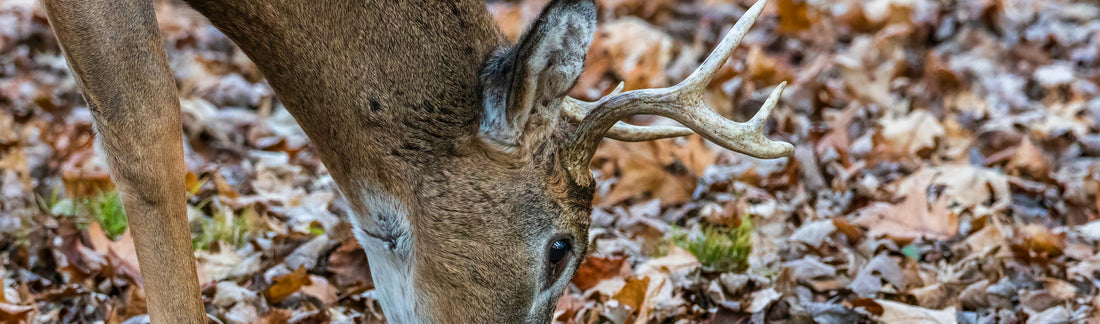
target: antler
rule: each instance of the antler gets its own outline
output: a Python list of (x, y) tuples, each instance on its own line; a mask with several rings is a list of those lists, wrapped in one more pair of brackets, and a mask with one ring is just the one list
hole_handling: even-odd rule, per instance
[[(767, 0), (759, 0), (744, 14), (711, 54), (706, 59), (687, 79), (676, 85), (668, 88), (635, 90), (622, 93), (615, 92), (594, 103), (584, 103), (569, 97), (565, 106), (567, 113), (574, 113), (586, 104), (595, 106), (585, 115), (572, 139), (563, 150), (564, 158), (563, 162), (573, 178), (579, 185), (588, 185), (592, 181), (588, 164), (601, 139), (615, 126), (626, 132), (630, 130), (616, 123), (628, 116), (644, 114), (658, 115), (673, 119), (720, 146), (758, 158), (776, 158), (790, 156), (793, 151), (793, 144), (769, 140), (764, 133), (764, 127), (781, 94), (786, 82), (777, 86), (763, 105), (752, 119), (743, 123), (730, 121), (708, 107), (704, 99), (704, 91), (716, 72), (730, 56), (761, 12)], [(648, 131), (641, 127), (634, 126), (635, 136), (639, 138), (653, 138), (658, 131)], [(680, 127), (672, 127), (673, 131), (666, 128), (662, 131), (668, 133), (676, 131)]]
[[(694, 133), (690, 128), (674, 126), (650, 126), (646, 127), (633, 125), (619, 121), (614, 125), (610, 129), (605, 135), (606, 137), (621, 141), (632, 142), (641, 142), (659, 139), (686, 136)], [(620, 82), (618, 86), (609, 94), (598, 101), (594, 102), (586, 102), (568, 96), (563, 103), (563, 110), (566, 116), (574, 123), (581, 123), (587, 114), (609, 98), (622, 92), (625, 83)]]

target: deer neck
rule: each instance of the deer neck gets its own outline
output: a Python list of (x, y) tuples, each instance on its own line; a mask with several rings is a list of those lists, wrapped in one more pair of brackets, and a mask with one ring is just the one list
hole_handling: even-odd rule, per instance
[(240, 47), (260, 69), (284, 104), (314, 143), (334, 177), (346, 176), (368, 181), (387, 191), (396, 182), (408, 182), (399, 175), (379, 173), (431, 164), (433, 157), (454, 149), (453, 140), (472, 133), (480, 115), (479, 73), (486, 58), (505, 41), (482, 2), (473, 0), (447, 1), (345, 1), (309, 0), (245, 1), (187, 0)]

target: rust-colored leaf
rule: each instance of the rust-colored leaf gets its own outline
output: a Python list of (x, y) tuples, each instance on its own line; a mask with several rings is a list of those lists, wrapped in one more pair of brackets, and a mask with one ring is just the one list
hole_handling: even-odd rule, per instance
[(631, 307), (632, 310), (639, 311), (645, 301), (649, 285), (650, 279), (647, 275), (639, 279), (637, 278), (632, 278), (627, 281), (625, 286), (613, 298), (624, 305)]
[(600, 282), (604, 280), (618, 277), (622, 277), (630, 274), (630, 268), (629, 264), (625, 263), (625, 258), (621, 257), (606, 257), (588, 256), (579, 267), (572, 281), (580, 290), (585, 291), (595, 286)]
[(310, 276), (305, 267), (299, 267), (298, 269), (288, 274), (275, 277), (272, 284), (264, 293), (265, 296), (270, 303), (278, 303), (284, 300), (293, 293), (297, 292), (304, 286), (311, 284)]

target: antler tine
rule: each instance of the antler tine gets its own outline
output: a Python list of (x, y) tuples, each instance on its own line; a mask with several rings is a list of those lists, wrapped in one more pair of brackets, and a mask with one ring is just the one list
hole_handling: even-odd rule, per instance
[(588, 164), (601, 139), (623, 118), (633, 115), (646, 114), (658, 115), (674, 119), (709, 140), (725, 148), (759, 158), (776, 158), (790, 156), (794, 149), (792, 144), (770, 140), (764, 135), (764, 127), (785, 86), (786, 81), (777, 86), (753, 118), (743, 123), (730, 121), (714, 111), (705, 104), (704, 91), (716, 72), (728, 58), (760, 14), (767, 0), (758, 0), (738, 21), (717, 47), (687, 79), (670, 88), (645, 89), (610, 95), (595, 103), (581, 103), (594, 105), (581, 122), (571, 141), (563, 150), (564, 157), (563, 162), (573, 178), (579, 185), (586, 185), (592, 182)]
[[(641, 142), (659, 139), (686, 136), (694, 133), (690, 128), (675, 126), (639, 126), (633, 125), (619, 121), (611, 127), (605, 136), (616, 140), (630, 142)], [(616, 88), (610, 93), (599, 101), (595, 102), (585, 102), (568, 96), (563, 103), (563, 111), (570, 120), (575, 123), (580, 123), (588, 113), (606, 99), (621, 93), (624, 87), (624, 83), (620, 82)]]

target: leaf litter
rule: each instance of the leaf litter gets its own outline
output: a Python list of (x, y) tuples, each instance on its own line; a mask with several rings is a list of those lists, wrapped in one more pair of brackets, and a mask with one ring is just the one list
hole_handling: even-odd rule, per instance
[[(791, 323), (1100, 323), (1100, 71), (1100, 5), (1088, 1), (774, 0), (708, 89), (708, 99), (717, 111), (735, 120), (747, 120), (778, 81), (791, 81), (769, 127), (771, 137), (792, 141), (799, 150), (791, 159), (759, 160), (730, 152), (695, 136), (644, 143), (604, 142), (592, 165), (599, 182), (591, 232), (592, 250), (559, 302), (554, 321), (569, 323), (716, 322)], [(364, 254), (348, 230), (346, 206), (311, 146), (252, 63), (222, 34), (175, 2), (158, 2), (159, 22), (181, 93), (192, 231), (203, 242), (195, 252), (208, 312), (223, 323), (384, 322)], [(141, 277), (127, 233), (112, 241), (100, 223), (73, 211), (81, 202), (114, 190), (93, 139), (91, 118), (40, 9), (34, 1), (0, 1), (0, 198), (0, 321), (16, 323), (88, 322), (137, 323), (147, 320)], [(583, 74), (570, 95), (591, 101), (623, 82), (631, 89), (672, 85), (690, 72), (751, 1), (668, 1), (600, 0), (600, 25)], [(745, 271), (711, 272), (696, 256), (668, 241), (675, 231), (699, 233), (704, 226), (736, 227), (743, 218), (754, 225)], [(508, 38), (515, 40), (536, 16), (546, 0), (514, 0), (486, 4)], [(671, 126), (670, 120), (642, 115), (628, 122)]]

